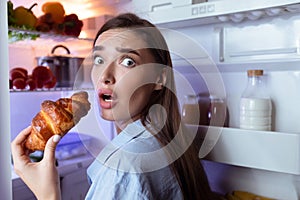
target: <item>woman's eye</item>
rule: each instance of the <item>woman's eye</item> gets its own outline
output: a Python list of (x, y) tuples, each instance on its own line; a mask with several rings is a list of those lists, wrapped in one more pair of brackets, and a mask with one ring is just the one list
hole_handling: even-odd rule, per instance
[(136, 64), (134, 60), (130, 58), (127, 57), (125, 58), (121, 61), (121, 64), (127, 67), (132, 67)]
[(94, 64), (96, 65), (103, 64), (104, 63), (103, 59), (99, 56), (94, 56)]

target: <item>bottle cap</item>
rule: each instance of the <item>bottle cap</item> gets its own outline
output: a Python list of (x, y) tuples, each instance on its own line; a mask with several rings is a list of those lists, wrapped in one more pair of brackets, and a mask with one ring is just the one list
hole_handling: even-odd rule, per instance
[(185, 95), (185, 98), (188, 100), (194, 100), (198, 99), (198, 96), (193, 94), (189, 94)]
[(263, 70), (248, 70), (247, 73), (248, 76), (262, 76), (263, 74)]
[(212, 94), (209, 96), (210, 100), (222, 100), (224, 99), (216, 95)]
[(185, 96), (185, 97), (190, 98), (196, 98), (198, 96), (194, 94), (188, 94), (186, 95)]

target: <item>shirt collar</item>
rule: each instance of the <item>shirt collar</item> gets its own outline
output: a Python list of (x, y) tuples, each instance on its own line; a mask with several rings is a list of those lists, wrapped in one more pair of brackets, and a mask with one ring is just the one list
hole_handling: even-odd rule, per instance
[(127, 127), (116, 136), (111, 142), (107, 144), (103, 150), (99, 153), (98, 158), (98, 159), (102, 160), (103, 163), (116, 151), (121, 148), (133, 139), (140, 136), (141, 135), (146, 132), (146, 128), (145, 128), (140, 120), (137, 120), (127, 125)]
[(124, 134), (132, 138), (136, 137), (141, 134), (141, 133), (145, 131), (145, 128), (141, 121), (142, 120), (137, 120), (127, 125), (127, 126), (122, 132), (121, 130), (120, 136), (121, 134), (125, 135)]

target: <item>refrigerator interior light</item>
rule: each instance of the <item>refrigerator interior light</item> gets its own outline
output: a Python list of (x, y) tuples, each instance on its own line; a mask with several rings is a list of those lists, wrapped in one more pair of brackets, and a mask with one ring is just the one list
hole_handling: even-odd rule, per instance
[(224, 16), (218, 16), (218, 19), (222, 22), (226, 22), (230, 20), (230, 17), (226, 15), (222, 15)]
[[(163, 27), (170, 28), (175, 28), (191, 26), (224, 22), (233, 22), (237, 23), (249, 20), (259, 20), (266, 17), (277, 16), (300, 12), (300, 4), (299, 0), (280, 0), (264, 1), (256, 0), (240, 3), (240, 0), (230, 0), (230, 4), (226, 0), (209, 1), (201, 3), (191, 3), (191, 0), (187, 3), (173, 4), (173, 1), (169, 4), (171, 0), (166, 0), (162, 1), (156, 0), (149, 3), (149, 8), (158, 7), (162, 7), (165, 9), (147, 9), (139, 12), (140, 15)], [(179, 0), (175, 1), (179, 3)]]
[(243, 13), (235, 13), (230, 15), (230, 19), (234, 22), (239, 22), (243, 21), (243, 20), (245, 16), (245, 14)]
[(264, 15), (264, 11), (258, 10), (256, 11), (252, 11), (247, 13), (247, 18), (251, 20), (255, 20), (258, 19)]
[(266, 9), (265, 11), (268, 16), (275, 16), (280, 14), (283, 10), (283, 8), (268, 8), (270, 9)]
[(279, 15), (285, 11), (289, 12), (293, 12), (300, 11), (300, 8), (298, 4), (294, 6), (285, 7), (287, 8), (279, 7), (269, 8), (262, 10), (255, 10), (246, 12), (234, 13), (231, 14), (218, 16), (219, 21), (224, 22), (232, 21), (236, 23), (241, 22), (246, 18), (250, 20), (257, 20), (265, 16), (275, 16)]

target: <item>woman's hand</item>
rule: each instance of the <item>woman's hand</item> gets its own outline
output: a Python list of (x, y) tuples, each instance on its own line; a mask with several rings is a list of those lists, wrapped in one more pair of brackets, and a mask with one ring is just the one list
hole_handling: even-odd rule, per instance
[(57, 144), (60, 139), (59, 135), (52, 136), (48, 141), (45, 148), (44, 155), (43, 159), (39, 162), (32, 162), (29, 157), (30, 151), (24, 147), (24, 143), (27, 137), (31, 131), (31, 125), (20, 132), (18, 136), (12, 141), (11, 146), (12, 154), (14, 165), (14, 170), (31, 190), (35, 195), (39, 199), (49, 199), (56, 200), (61, 199), (60, 187), (60, 183), (59, 179), (58, 172), (55, 165), (55, 149)]

